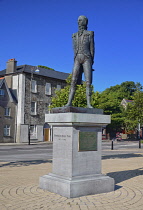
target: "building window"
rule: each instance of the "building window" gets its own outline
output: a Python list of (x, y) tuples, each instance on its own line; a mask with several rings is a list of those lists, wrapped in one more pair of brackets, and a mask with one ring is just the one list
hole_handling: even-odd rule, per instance
[(5, 125), (4, 128), (4, 136), (10, 136), (10, 125)]
[(37, 126), (35, 125), (30, 125), (30, 137), (33, 138), (37, 138)]
[(31, 92), (36, 93), (37, 93), (37, 81), (33, 80), (31, 82)]
[(57, 90), (60, 90), (61, 89), (61, 85), (57, 85)]
[(0, 89), (0, 95), (3, 96), (4, 96), (4, 90), (2, 89)]
[(51, 95), (51, 83), (46, 83), (45, 90), (45, 94), (47, 95)]
[(36, 102), (31, 102), (31, 113), (32, 115), (36, 115), (37, 114), (36, 110), (36, 106), (37, 106)]
[(5, 109), (5, 116), (10, 116), (10, 109), (11, 108), (7, 107)]

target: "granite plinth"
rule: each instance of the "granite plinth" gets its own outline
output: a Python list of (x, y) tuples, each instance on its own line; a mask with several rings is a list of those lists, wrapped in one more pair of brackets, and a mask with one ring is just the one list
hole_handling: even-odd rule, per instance
[(106, 193), (112, 191), (114, 191), (114, 179), (104, 175), (85, 176), (75, 177), (77, 178), (70, 179), (53, 174), (49, 174), (42, 177), (40, 177), (40, 188), (47, 190), (51, 192), (59, 194), (65, 197), (72, 198), (88, 195), (95, 194)]
[[(104, 175), (102, 175), (101, 168), (101, 151), (102, 131), (102, 127), (110, 123), (111, 120), (109, 115), (85, 113), (67, 112), (69, 113), (54, 113), (45, 115), (45, 121), (52, 125), (53, 147), (53, 162), (52, 173), (40, 177), (40, 188), (56, 193), (66, 197), (71, 198), (86, 195), (109, 192), (114, 190), (114, 179)], [(85, 145), (89, 146), (87, 149)]]
[(82, 113), (97, 114), (103, 114), (103, 110), (101, 109), (93, 108), (89, 108), (75, 107), (70, 106), (66, 107), (59, 107), (53, 108), (51, 109), (51, 113), (70, 113), (68, 112), (77, 113)]
[(74, 113), (68, 112), (70, 113), (60, 113), (46, 114), (45, 117), (45, 122), (47, 122), (52, 125), (55, 125), (57, 123), (61, 125), (71, 125), (69, 124), (76, 125), (91, 126), (100, 125), (105, 126), (111, 122), (111, 116), (109, 115), (98, 114), (82, 113)]

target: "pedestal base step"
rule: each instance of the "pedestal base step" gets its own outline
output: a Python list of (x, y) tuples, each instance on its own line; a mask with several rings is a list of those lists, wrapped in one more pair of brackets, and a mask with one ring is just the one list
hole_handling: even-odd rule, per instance
[(65, 197), (72, 198), (88, 195), (95, 194), (104, 193), (112, 191), (114, 191), (114, 185), (115, 187), (114, 180), (114, 179), (104, 175), (86, 176), (70, 179), (61, 178), (61, 177), (54, 174), (48, 174), (50, 175), (45, 175), (41, 177), (40, 178), (40, 188), (41, 188), (48, 191), (59, 194)]

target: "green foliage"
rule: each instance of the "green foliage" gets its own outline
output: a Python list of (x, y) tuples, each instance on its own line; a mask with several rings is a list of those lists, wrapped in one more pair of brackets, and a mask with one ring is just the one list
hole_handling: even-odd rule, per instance
[[(67, 86), (63, 89), (58, 90), (54, 93), (56, 93), (55, 96), (52, 97), (52, 101), (51, 108), (57, 107), (61, 107), (67, 104), (68, 100), (68, 97), (70, 89), (70, 85), (68, 83)], [(83, 85), (77, 85), (76, 91), (75, 93), (74, 100), (72, 102), (72, 106), (77, 107), (86, 107), (86, 86), (84, 82)], [(68, 80), (67, 82), (69, 82), (69, 77)]]
[(139, 90), (137, 90), (134, 94), (133, 99), (133, 103), (129, 103), (125, 112), (125, 117), (126, 117), (125, 121), (127, 129), (127, 130), (134, 129), (137, 127), (138, 123), (139, 123), (143, 124), (143, 92)]
[(68, 79), (67, 77), (66, 82), (69, 86), (71, 84), (72, 76), (72, 74), (69, 74)]
[(91, 105), (95, 108), (99, 108), (99, 104), (100, 94), (97, 90), (96, 92), (92, 91), (91, 101)]
[(62, 107), (62, 106), (66, 105), (66, 104), (68, 100), (69, 91), (70, 87), (68, 84), (64, 89), (56, 90), (55, 92), (55, 96), (53, 96), (51, 100), (52, 104), (51, 104), (50, 108), (58, 107)]
[(56, 71), (54, 69), (46, 66), (40, 65), (38, 65), (38, 67), (45, 68), (46, 69), (53, 70)]
[[(127, 81), (125, 82), (124, 82), (119, 85), (111, 86), (112, 87), (106, 89), (102, 92), (97, 92), (99, 91), (94, 92), (92, 86), (92, 90), (91, 105), (95, 108), (99, 108), (103, 109), (105, 114), (107, 114), (111, 115), (111, 124), (107, 126), (107, 132), (115, 132), (123, 130), (121, 129), (131, 130), (129, 129), (134, 129), (137, 124), (138, 121), (140, 120), (141, 123), (143, 123), (143, 92), (141, 92), (142, 87), (140, 83), (135, 83), (131, 81)], [(67, 83), (66, 87), (63, 89), (56, 91), (56, 95), (52, 97), (52, 103), (51, 108), (56, 107), (61, 107), (67, 104), (69, 94), (72, 75), (70, 74), (66, 81)], [(77, 87), (73, 102), (72, 101), (72, 106), (77, 107), (85, 107), (87, 106), (86, 97), (86, 84), (84, 81), (82, 85), (77, 85)], [(127, 99), (131, 99), (134, 100), (134, 103), (128, 105), (126, 110), (121, 106), (121, 102), (123, 98)]]
[(97, 107), (103, 109), (105, 114), (110, 114), (111, 116), (111, 125), (110, 123), (107, 127), (107, 132), (115, 132), (120, 131), (123, 129), (129, 130), (130, 129), (136, 124), (136, 122), (132, 123), (132, 127), (131, 124), (131, 119), (127, 119), (126, 114), (126, 112), (121, 105), (121, 100), (122, 102), (123, 98), (128, 99), (133, 99), (134, 95), (135, 92), (142, 89), (142, 87), (140, 83), (135, 83), (131, 81), (127, 81), (122, 83), (120, 84), (122, 85), (116, 85), (106, 89), (98, 95), (95, 105)]
[(120, 105), (123, 98), (128, 99), (132, 99), (133, 97), (134, 92), (136, 92), (140, 84), (141, 83), (135, 83), (131, 81), (132, 82), (129, 81), (125, 82), (124, 82), (119, 85), (111, 86), (111, 87), (106, 89), (100, 94), (99, 101), (99, 108), (102, 108), (104, 111), (104, 113), (109, 114), (120, 113), (122, 112), (121, 107), (121, 105)]
[[(71, 74), (70, 74), (66, 81), (67, 85), (64, 89), (62, 89), (55, 91), (55, 96), (52, 97), (52, 103), (50, 107), (51, 108), (57, 107), (61, 107), (67, 104), (68, 100), (69, 90), (70, 92), (70, 87), (72, 76)], [(72, 102), (72, 106), (77, 107), (87, 107), (86, 94), (86, 84), (84, 81), (83, 84), (79, 85), (77, 85), (76, 90), (74, 97), (74, 100)], [(91, 103), (94, 107), (98, 104), (97, 100), (99, 93), (94, 93), (93, 90), (93, 85), (92, 87), (92, 92), (93, 92), (92, 96)]]
[(58, 90), (55, 91), (55, 95), (51, 98), (51, 103), (52, 101), (50, 108), (61, 107), (67, 104), (68, 100), (69, 90), (70, 92), (70, 86), (72, 75), (70, 74), (66, 81), (67, 85), (62, 89)]
[(77, 85), (76, 92), (75, 93), (74, 100), (72, 102), (72, 106), (77, 107), (82, 107), (86, 108), (87, 107), (86, 94), (86, 83), (85, 82), (81, 85)]
[(112, 114), (111, 117), (111, 125), (110, 123), (107, 127), (107, 133), (114, 132), (114, 133), (119, 132), (121, 132), (122, 128), (123, 130), (124, 124), (124, 116), (123, 118), (122, 113), (115, 113), (117, 114)]

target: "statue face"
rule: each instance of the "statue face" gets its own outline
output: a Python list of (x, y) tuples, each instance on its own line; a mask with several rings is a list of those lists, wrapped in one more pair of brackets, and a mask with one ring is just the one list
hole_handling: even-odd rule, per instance
[(84, 16), (79, 16), (78, 21), (78, 25), (81, 26), (87, 26), (87, 18)]

